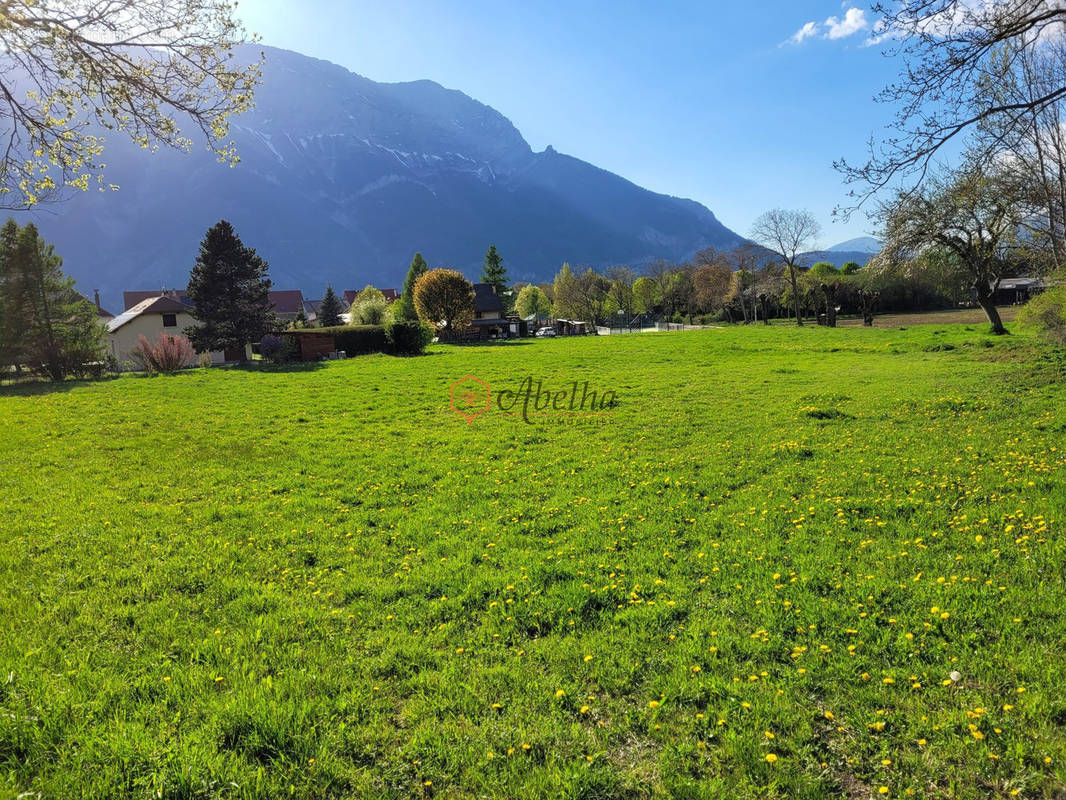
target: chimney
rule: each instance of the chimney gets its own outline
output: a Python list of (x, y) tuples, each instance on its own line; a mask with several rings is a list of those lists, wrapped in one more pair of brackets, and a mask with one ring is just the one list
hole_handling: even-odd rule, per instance
[(97, 308), (100, 309), (101, 305), (99, 293), (99, 289), (94, 289), (94, 301)]

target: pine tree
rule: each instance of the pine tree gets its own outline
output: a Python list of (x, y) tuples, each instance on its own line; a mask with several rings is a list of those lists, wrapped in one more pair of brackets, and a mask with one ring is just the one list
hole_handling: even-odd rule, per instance
[(339, 299), (330, 285), (328, 285), (320, 305), (318, 313), (318, 323), (319, 327), (331, 327), (339, 325), (341, 322), (342, 305)]
[(198, 323), (184, 330), (198, 352), (232, 349), (243, 350), (248, 342), (258, 341), (278, 324), (270, 309), (269, 292), (272, 284), (267, 275), (269, 265), (251, 248), (245, 247), (228, 221), (222, 220), (208, 231), (203, 241), (189, 280), (188, 295), (195, 307), (194, 315)]
[(428, 272), (428, 266), (420, 252), (416, 252), (413, 258), (403, 286), (402, 293), (395, 310), (395, 318), (402, 320), (414, 320), (418, 319), (413, 296), (414, 286), (420, 276)]
[(57, 382), (71, 374), (90, 374), (104, 357), (103, 329), (94, 307), (76, 291), (73, 280), (61, 271), (62, 260), (40, 236), (34, 224), (30, 223), (21, 228), (9, 222), (0, 232), (0, 258), (3, 262), (3, 305), (4, 347), (11, 364), (27, 366)]
[(25, 316), (25, 306), (22, 300), (22, 282), (15, 268), (15, 255), (20, 228), (13, 218), (9, 218), (0, 230), (0, 371), (13, 366), (17, 368), (21, 363), (20, 350), (24, 331), (28, 329), (28, 322)]
[(503, 264), (503, 260), (497, 251), (494, 245), (491, 245), (485, 256), (481, 278), (483, 283), (488, 283), (494, 286), (497, 294), (503, 302), (505, 306), (509, 305), (505, 293), (508, 287), (507, 282), (507, 272)]

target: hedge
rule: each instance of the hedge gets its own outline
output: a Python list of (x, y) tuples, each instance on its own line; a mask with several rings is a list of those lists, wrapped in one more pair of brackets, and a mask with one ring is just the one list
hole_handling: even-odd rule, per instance
[(331, 334), (334, 338), (336, 350), (345, 352), (347, 356), (381, 352), (385, 351), (388, 347), (385, 327), (381, 325), (356, 325), (309, 329), (317, 333)]

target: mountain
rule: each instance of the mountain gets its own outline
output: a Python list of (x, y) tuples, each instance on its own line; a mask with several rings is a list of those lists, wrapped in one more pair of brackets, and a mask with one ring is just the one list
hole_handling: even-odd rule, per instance
[(883, 249), (883, 244), (874, 237), (866, 236), (848, 240), (827, 248), (828, 252), (834, 252), (864, 253), (868, 256), (875, 255)]
[[(647, 191), (616, 175), (552, 149), (535, 153), (510, 121), (490, 107), (430, 81), (380, 84), (327, 62), (275, 48), (262, 48), (267, 58), (254, 110), (232, 121), (231, 132), (242, 161), (232, 169), (198, 146), (189, 154), (163, 150), (151, 155), (116, 134), (106, 135), (106, 181), (119, 185), (119, 192), (90, 191), (34, 213), (43, 234), (64, 258), (64, 267), (84, 290), (101, 289), (107, 304), (117, 306), (121, 290), (184, 286), (205, 231), (222, 217), (231, 221), (244, 242), (266, 258), (276, 288), (298, 288), (317, 298), (329, 282), (337, 289), (401, 285), (414, 251), (421, 251), (432, 266), (450, 264), (476, 279), (487, 246), (496, 244), (513, 280), (549, 280), (565, 260), (576, 265), (640, 264), (658, 258), (680, 260), (705, 247), (729, 248), (742, 240), (699, 203)], [(238, 52), (238, 58), (253, 60), (261, 48)]]

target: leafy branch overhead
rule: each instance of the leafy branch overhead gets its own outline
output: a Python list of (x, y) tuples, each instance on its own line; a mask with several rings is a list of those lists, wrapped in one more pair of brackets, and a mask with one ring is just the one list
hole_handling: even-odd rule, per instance
[(99, 128), (122, 133), (148, 151), (163, 147), (189, 150), (193, 143), (186, 131), (198, 133), (220, 160), (234, 165), (239, 157), (229, 137), (228, 119), (251, 108), (263, 57), (249, 65), (236, 64), (233, 49), (248, 38), (234, 15), (236, 4), (222, 0), (28, 0), (0, 3), (0, 150), (0, 207), (25, 208), (60, 197), (65, 188), (85, 190), (94, 182), (104, 186), (104, 137), (93, 132)]

